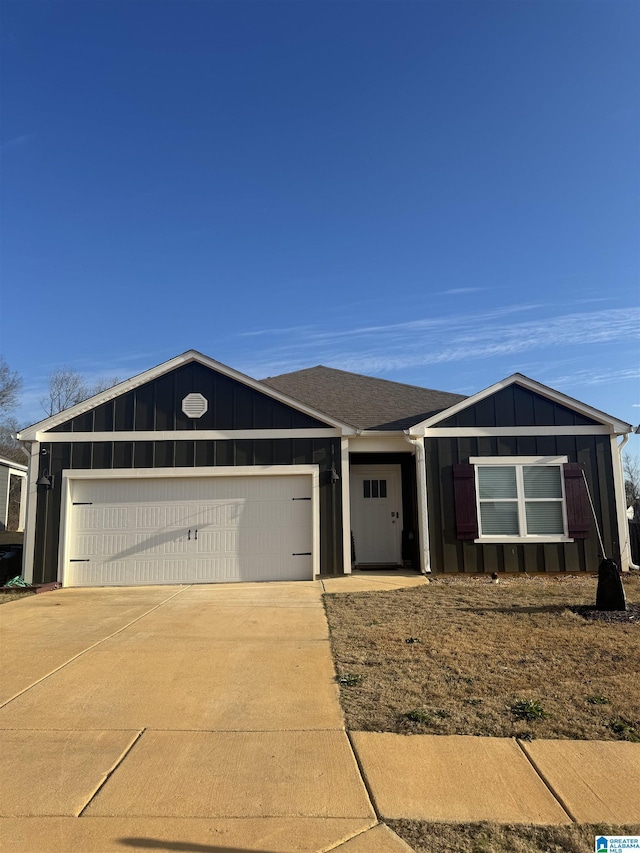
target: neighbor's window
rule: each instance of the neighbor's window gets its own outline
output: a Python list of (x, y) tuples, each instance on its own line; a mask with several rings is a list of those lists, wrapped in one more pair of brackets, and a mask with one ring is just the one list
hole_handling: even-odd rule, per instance
[(517, 538), (561, 539), (567, 537), (562, 464), (528, 462), (515, 464), (495, 458), (475, 460), (476, 482), (479, 529), (480, 538), (512, 537)]

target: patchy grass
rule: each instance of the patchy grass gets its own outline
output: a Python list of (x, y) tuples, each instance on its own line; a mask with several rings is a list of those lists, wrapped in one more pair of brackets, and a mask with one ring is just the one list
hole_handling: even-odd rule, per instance
[[(585, 620), (569, 608), (595, 601), (597, 578), (593, 576), (534, 577), (518, 576), (493, 585), (486, 577), (434, 578), (429, 585), (393, 591), (325, 595), (325, 603), (338, 679), (348, 677), (350, 684), (339, 687), (348, 729), (390, 732), (616, 740), (637, 740), (640, 735), (640, 623), (609, 623)], [(626, 575), (624, 582), (628, 602), (640, 603), (640, 577)]]
[(640, 825), (626, 826), (595, 825), (547, 826), (517, 825), (502, 825), (489, 823), (448, 824), (405, 820), (389, 820), (385, 822), (418, 853), (593, 853), (596, 835), (640, 835)]

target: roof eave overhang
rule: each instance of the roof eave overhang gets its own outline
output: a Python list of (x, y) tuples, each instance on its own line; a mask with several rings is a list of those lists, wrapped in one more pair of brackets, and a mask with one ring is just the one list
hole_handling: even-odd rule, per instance
[(162, 376), (179, 367), (194, 361), (203, 365), (245, 385), (250, 388), (334, 428), (339, 429), (343, 435), (356, 434), (356, 429), (279, 392), (260, 382), (208, 357), (197, 351), (190, 350), (157, 366), (120, 383), (61, 412), (28, 427), (18, 433), (17, 438), (24, 442), (41, 440), (42, 434), (66, 422), (122, 395)]
[(513, 384), (517, 384), (550, 400), (571, 409), (595, 421), (599, 424), (608, 428), (611, 434), (616, 435), (628, 434), (633, 429), (631, 425), (610, 416), (603, 412), (527, 377), (520, 373), (516, 373), (503, 380), (483, 390), (411, 427), (405, 432), (413, 436), (418, 437), (427, 435), (430, 428), (437, 427), (443, 421), (499, 391)]

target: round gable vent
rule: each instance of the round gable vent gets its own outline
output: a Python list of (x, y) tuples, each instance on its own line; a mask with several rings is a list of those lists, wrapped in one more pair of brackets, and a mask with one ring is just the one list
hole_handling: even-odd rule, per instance
[(182, 410), (184, 414), (191, 418), (200, 418), (208, 411), (208, 402), (204, 396), (198, 393), (190, 393), (182, 400)]

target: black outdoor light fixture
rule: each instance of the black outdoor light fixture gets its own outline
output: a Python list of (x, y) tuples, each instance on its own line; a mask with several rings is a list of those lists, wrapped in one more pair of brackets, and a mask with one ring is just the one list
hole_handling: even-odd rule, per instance
[(52, 489), (52, 477), (49, 473), (49, 469), (45, 468), (41, 476), (36, 482), (36, 486), (42, 486), (46, 490)]

